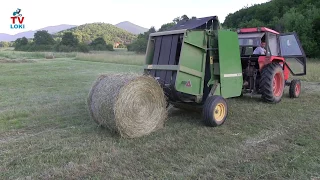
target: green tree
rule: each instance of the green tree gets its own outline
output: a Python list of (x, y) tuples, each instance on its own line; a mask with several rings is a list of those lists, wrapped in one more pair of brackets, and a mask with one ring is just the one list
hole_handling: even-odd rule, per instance
[(161, 31), (165, 31), (169, 29), (175, 25), (177, 25), (173, 22), (169, 23), (167, 23), (162, 25), (158, 31), (161, 32)]
[(20, 42), (20, 45), (24, 46), (22, 45), (28, 45), (28, 39), (26, 37), (22, 37)]
[(95, 39), (91, 42), (91, 44), (89, 45), (93, 46), (102, 45), (106, 45), (106, 41), (101, 37), (99, 37)]
[[(190, 18), (186, 15), (182, 15), (181, 17), (174, 18), (172, 22), (166, 23), (162, 25), (158, 31), (159, 32), (168, 30), (172, 27), (178, 23), (182, 21), (186, 21), (190, 20), (191, 19)], [(196, 17), (195, 16), (192, 16), (191, 20), (192, 19), (196, 19)]]
[(28, 49), (28, 39), (25, 37), (21, 37), (23, 38), (17, 38), (14, 42), (14, 44), (15, 50), (19, 50), (24, 51)]
[(156, 31), (153, 25), (147, 32), (148, 36), (150, 33), (155, 33)]
[(15, 47), (19, 46), (23, 46), (28, 44), (28, 39), (25, 37), (21, 37), (23, 38), (17, 38), (14, 42)]
[(285, 14), (284, 13), (283, 19), (285, 30), (285, 32), (295, 32), (299, 35), (299, 39), (302, 41), (304, 50), (309, 57), (314, 57), (319, 55), (318, 52), (319, 52), (318, 47), (318, 43), (314, 37), (316, 32), (313, 28), (314, 25), (312, 24), (317, 17), (318, 16), (320, 16), (320, 10), (313, 7), (308, 7), (310, 8), (303, 13), (301, 12), (296, 8), (293, 8)]
[(223, 23), (223, 26), (230, 29), (234, 29), (244, 27), (249, 27), (265, 26), (276, 30), (280, 32), (296, 32), (298, 35), (302, 45), (308, 57), (320, 57), (320, 48), (318, 48), (320, 45), (319, 25), (320, 19), (320, 0), (272, 0), (266, 3), (258, 4), (254, 5), (250, 7), (245, 7), (241, 9), (236, 12), (228, 14)]
[(244, 22), (239, 25), (241, 29), (242, 28), (255, 27), (259, 27), (264, 26), (264, 23), (256, 19), (252, 19), (252, 20)]
[(95, 39), (90, 43), (90, 47), (94, 50), (102, 51), (103, 50), (108, 50), (112, 51), (113, 49), (113, 45), (111, 43), (107, 43), (104, 39), (105, 38), (99, 37)]
[(37, 31), (34, 35), (34, 39), (33, 39), (35, 44), (38, 45), (53, 45), (55, 42), (51, 34), (50, 35), (47, 31), (43, 30), (40, 30), (42, 31)]
[(136, 40), (128, 46), (128, 50), (130, 51), (134, 51), (138, 53), (145, 53), (147, 46), (147, 44), (150, 33), (152, 33), (156, 32), (154, 27), (151, 27), (148, 31), (143, 34), (139, 34)]
[(79, 43), (78, 47), (78, 51), (82, 52), (87, 53), (89, 52), (89, 48), (87, 44), (83, 43)]
[(183, 20), (189, 20), (189, 17), (186, 15), (182, 15), (181, 18)]
[[(320, 47), (320, 16), (316, 18), (315, 18), (313, 22), (313, 28), (315, 41), (317, 42), (317, 47)], [(317, 56), (319, 56), (320, 58), (320, 48), (317, 48)]]
[[(127, 46), (128, 51), (134, 51), (138, 53), (145, 53), (147, 46), (147, 44), (150, 33), (152, 33), (156, 32), (153, 26), (147, 32), (138, 35), (137, 39)], [(158, 31), (158, 32), (165, 31), (169, 29), (178, 23), (182, 21), (188, 21), (189, 19), (187, 15), (183, 15), (180, 17), (174, 18), (172, 22), (168, 23), (162, 25)], [(195, 19), (196, 17), (194, 16), (191, 18)]]
[(66, 46), (77, 47), (79, 43), (79, 40), (74, 36), (72, 32), (65, 32), (63, 35), (62, 39), (60, 43), (62, 45)]
[(181, 21), (185, 21), (189, 20), (189, 17), (186, 15), (182, 15), (182, 16), (174, 18), (173, 21), (175, 23), (177, 23)]
[(6, 48), (10, 46), (10, 43), (5, 41), (1, 41), (3, 42), (0, 42), (0, 47), (2, 47)]
[(106, 49), (110, 51), (114, 51), (113, 46), (112, 44), (107, 44), (106, 47)]

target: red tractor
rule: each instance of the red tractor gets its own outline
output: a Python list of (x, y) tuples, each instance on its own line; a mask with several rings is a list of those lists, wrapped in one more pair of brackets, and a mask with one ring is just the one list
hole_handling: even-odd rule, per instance
[[(298, 97), (301, 91), (301, 84), (300, 80), (294, 79), (290, 81), (289, 79), (290, 71), (293, 76), (300, 76), (306, 74), (306, 56), (298, 38), (296, 33), (288, 33), (282, 34), (266, 27), (259, 28), (245, 28), (237, 30), (239, 41), (242, 67), (243, 71), (243, 93), (260, 94), (265, 101), (272, 103), (276, 103), (280, 102), (282, 97), (285, 86), (290, 86), (289, 91), (290, 98), (294, 98)], [(261, 44), (265, 46), (265, 51), (262, 51)]]

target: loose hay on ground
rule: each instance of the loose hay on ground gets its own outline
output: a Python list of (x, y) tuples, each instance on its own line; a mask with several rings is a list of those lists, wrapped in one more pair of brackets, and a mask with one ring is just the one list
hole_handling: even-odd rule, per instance
[(101, 75), (95, 82), (90, 91), (88, 99), (88, 105), (91, 117), (98, 124), (108, 128), (113, 131), (118, 132), (123, 137), (133, 138), (147, 135), (163, 127), (167, 117), (166, 102), (164, 92), (156, 80), (149, 76), (128, 73), (126, 74), (113, 74)]

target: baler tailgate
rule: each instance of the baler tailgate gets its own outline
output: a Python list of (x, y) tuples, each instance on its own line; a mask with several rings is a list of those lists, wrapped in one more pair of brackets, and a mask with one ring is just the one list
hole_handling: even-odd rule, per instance
[(207, 42), (206, 44), (207, 39), (205, 31), (193, 31), (191, 32), (187, 32), (183, 42), (179, 63), (179, 70), (177, 74), (177, 77), (175, 86), (178, 91), (189, 94), (194, 95), (203, 95), (204, 80), (205, 68), (206, 54)]
[(241, 65), (239, 46), (238, 37), (234, 32), (222, 30), (219, 30), (218, 33), (219, 58), (220, 71), (221, 89), (222, 96), (226, 98), (239, 96), (241, 93), (243, 81)]

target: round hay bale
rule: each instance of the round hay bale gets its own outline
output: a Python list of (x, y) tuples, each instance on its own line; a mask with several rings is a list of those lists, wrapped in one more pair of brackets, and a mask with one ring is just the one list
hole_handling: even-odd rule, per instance
[(165, 95), (161, 87), (155, 79), (149, 76), (128, 73), (126, 74), (114, 74), (100, 75), (92, 87), (89, 94), (88, 101), (87, 101), (91, 117), (98, 124), (108, 128), (113, 131), (119, 133), (122, 137), (131, 138), (141, 137), (164, 127), (164, 123), (167, 117), (166, 102)]
[(46, 53), (45, 58), (48, 59), (54, 59), (54, 54), (52, 53)]

